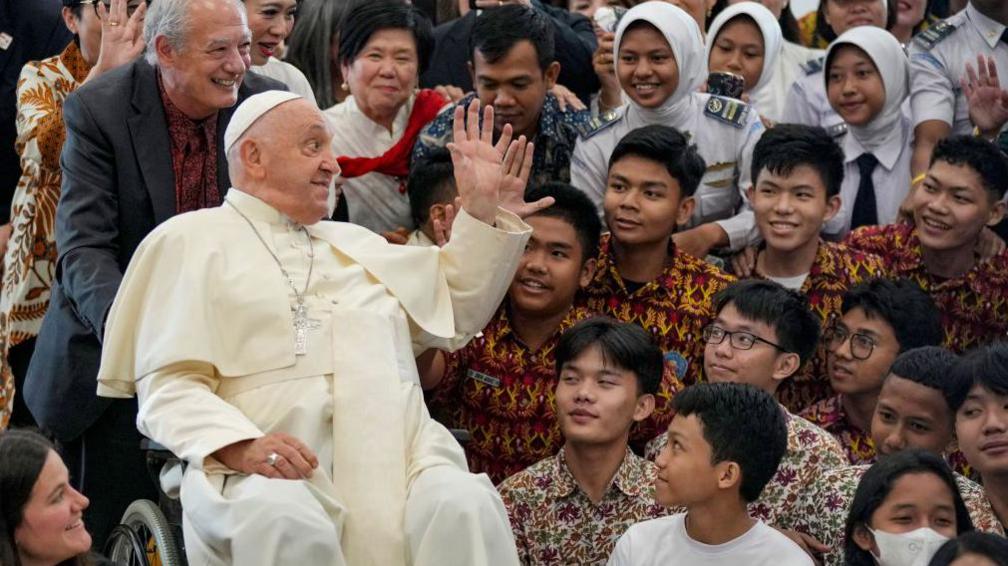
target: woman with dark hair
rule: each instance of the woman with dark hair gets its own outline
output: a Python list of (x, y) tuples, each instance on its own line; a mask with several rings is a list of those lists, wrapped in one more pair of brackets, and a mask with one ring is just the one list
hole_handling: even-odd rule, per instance
[(25, 64), (17, 82), (16, 151), (19, 155), (21, 172), (12, 200), (9, 244), (3, 260), (0, 304), (0, 431), (6, 427), (8, 418), (13, 410), (16, 425), (25, 426), (35, 424), (21, 398), (14, 399), (15, 389), (22, 385), (49, 300), (57, 255), (55, 243), (54, 218), (61, 187), (60, 156), (66, 134), (61, 112), (66, 97), (81, 85), (139, 56), (144, 50), (142, 23), (146, 8), (145, 0), (63, 0), (62, 16), (64, 24), (75, 36), (59, 55)]
[(287, 48), (285, 60), (303, 72), (313, 91), (319, 108), (328, 108), (342, 102), (350, 92), (341, 88), (343, 81), (338, 62), (340, 24), (349, 8), (353, 6), (356, 0), (300, 0), (297, 9), (297, 22), (287, 40)]
[[(814, 11), (802, 17), (799, 21), (800, 39), (802, 44), (812, 48), (824, 49), (837, 37), (852, 26), (848, 20), (847, 16), (865, 7), (871, 10), (876, 3), (876, 0), (820, 0), (818, 8)], [(885, 29), (891, 30), (895, 24), (898, 12), (898, 2), (894, 0), (881, 0), (884, 7)], [(866, 23), (858, 24), (853, 25), (867, 25)]]
[(426, 70), (434, 45), (432, 24), (418, 9), (399, 0), (375, 0), (358, 4), (347, 13), (339, 40), (339, 62), (345, 88), (350, 94), (343, 102), (326, 110), (325, 114), (334, 129), (333, 145), (344, 177), (343, 193), (350, 221), (380, 233), (394, 230), (400, 227), (413, 228), (405, 184), (412, 149), (421, 130), (449, 101), (434, 90), (417, 90), (419, 75)]
[(914, 566), (926, 563), (943, 543), (965, 532), (972, 531), (974, 527), (953, 475), (947, 464), (938, 456), (925, 450), (913, 449), (890, 454), (881, 458), (865, 472), (858, 485), (846, 520), (844, 549), (846, 566)]
[(7, 566), (85, 566), (107, 561), (88, 555), (92, 540), (82, 521), (83, 510), (88, 506), (88, 499), (69, 485), (67, 469), (51, 443), (38, 433), (25, 430), (11, 430), (0, 434), (0, 564)]
[(973, 532), (965, 533), (958, 537), (945, 543), (937, 552), (927, 566), (1008, 566), (1008, 538), (989, 533)]

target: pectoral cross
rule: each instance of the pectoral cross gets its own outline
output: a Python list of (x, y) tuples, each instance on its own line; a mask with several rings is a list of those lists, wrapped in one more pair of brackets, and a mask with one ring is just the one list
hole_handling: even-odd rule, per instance
[(295, 332), (295, 355), (302, 356), (307, 354), (308, 331), (318, 329), (320, 325), (320, 321), (308, 318), (308, 310), (300, 296), (297, 305), (291, 308), (294, 314), (293, 325)]

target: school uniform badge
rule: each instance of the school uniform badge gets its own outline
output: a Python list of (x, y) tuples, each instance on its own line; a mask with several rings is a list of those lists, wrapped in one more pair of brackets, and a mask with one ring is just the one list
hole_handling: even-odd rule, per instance
[(749, 108), (745, 103), (734, 99), (718, 96), (711, 96), (708, 100), (704, 110), (705, 114), (710, 117), (733, 126), (740, 129), (744, 127), (746, 118)]

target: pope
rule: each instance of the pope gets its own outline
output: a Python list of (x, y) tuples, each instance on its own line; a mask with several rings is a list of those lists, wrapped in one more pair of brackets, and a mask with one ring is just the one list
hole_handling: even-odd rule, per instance
[(469, 474), (462, 449), (446, 429), (430, 418), (424, 403), (413, 356), (429, 348), (457, 349), (481, 330), (504, 295), (531, 230), (520, 218), (552, 204), (550, 199), (526, 204), (521, 197), (531, 164), (532, 147), (523, 137), (513, 141), (509, 130), (492, 146), (493, 109), (486, 107), (481, 131), (478, 101), (455, 112), (454, 144), (450, 145), (460, 202), (450, 240), (443, 248), (395, 246), (361, 227), (326, 221), (339, 172), (327, 123), (315, 105), (292, 93), (271, 91), (250, 97), (237, 108), (224, 139), (232, 185), (222, 206), (180, 215), (162, 224), (144, 240), (130, 264), (109, 314), (97, 393), (111, 397), (139, 397), (138, 430), (175, 452), (187, 465), (180, 485), (186, 553), (190, 564), (414, 565), (510, 565), (519, 563), (505, 509), (486, 475)]

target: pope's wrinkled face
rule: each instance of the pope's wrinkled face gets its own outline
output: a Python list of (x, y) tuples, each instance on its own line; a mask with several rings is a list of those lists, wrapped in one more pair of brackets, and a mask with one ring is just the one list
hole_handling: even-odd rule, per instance
[(329, 191), (340, 171), (332, 145), (332, 132), (327, 121), (314, 104), (303, 98), (281, 104), (269, 113), (269, 120), (260, 131), (267, 130), (265, 135), (260, 135), (256, 141), (260, 151), (261, 176), (269, 194), (264, 200), (298, 223), (308, 225), (316, 223), (327, 215)]
[(188, 18), (191, 23), (180, 48), (173, 47), (165, 37), (158, 37), (156, 44), (162, 79), (171, 101), (190, 118), (201, 119), (209, 116), (221, 109), (236, 105), (240, 85), (247, 69), (251, 65), (250, 54), (251, 34), (239, 6), (230, 1), (201, 0), (190, 4)]

